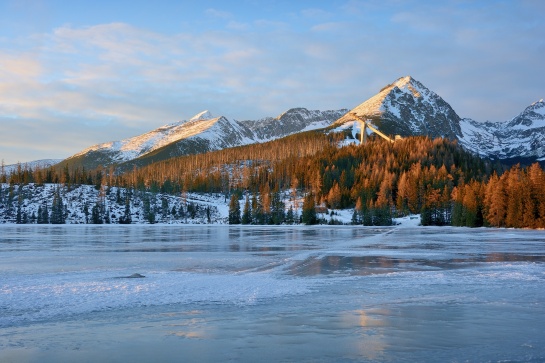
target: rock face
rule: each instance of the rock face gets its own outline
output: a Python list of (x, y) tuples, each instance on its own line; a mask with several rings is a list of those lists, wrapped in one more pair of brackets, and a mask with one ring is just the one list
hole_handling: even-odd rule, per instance
[(432, 138), (439, 137), (445, 137), (458, 141), (466, 149), (482, 156), (495, 159), (508, 160), (525, 159), (526, 161), (545, 160), (545, 103), (541, 100), (527, 107), (521, 114), (506, 122), (480, 122), (467, 118), (461, 118), (446, 101), (410, 76), (399, 79), (383, 88), (380, 92), (348, 112), (335, 122), (335, 126), (355, 121), (354, 113), (358, 116), (369, 120), (384, 133), (390, 135), (413, 136), (424, 135)]

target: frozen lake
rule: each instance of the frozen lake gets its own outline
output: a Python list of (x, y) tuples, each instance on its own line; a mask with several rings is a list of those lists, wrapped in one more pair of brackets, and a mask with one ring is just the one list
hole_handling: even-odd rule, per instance
[[(452, 228), (319, 226), (313, 227), (146, 226), (142, 225), (120, 226), (5, 226), (0, 226), (0, 362), (148, 362), (152, 361), (223, 362), (545, 362), (545, 231)], [(143, 274), (145, 278), (124, 278), (135, 273)]]

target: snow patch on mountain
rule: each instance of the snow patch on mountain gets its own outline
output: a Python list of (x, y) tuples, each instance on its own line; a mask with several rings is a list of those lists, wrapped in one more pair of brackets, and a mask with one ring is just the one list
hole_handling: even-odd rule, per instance
[(275, 118), (270, 117), (255, 121), (240, 121), (222, 116), (214, 118), (209, 111), (200, 112), (189, 120), (168, 124), (141, 135), (119, 141), (115, 141), (94, 145), (78, 153), (66, 160), (69, 164), (72, 159), (90, 158), (95, 160), (94, 165), (106, 165), (130, 161), (167, 146), (172, 145), (176, 146), (169, 153), (170, 157), (182, 155), (193, 152), (203, 152), (268, 141), (299, 132), (318, 129), (327, 127), (346, 112), (346, 109), (334, 111), (314, 111), (303, 108), (296, 108), (287, 111)]
[(545, 156), (545, 102), (541, 100), (531, 104), (520, 114), (506, 122), (479, 122), (468, 119), (463, 119), (461, 123), (463, 134), (459, 139), (460, 144), (465, 148), (479, 155), (502, 159), (515, 158), (521, 157), (526, 158), (535, 158), (539, 160)]
[(29, 169), (35, 170), (37, 168), (47, 168), (56, 164), (60, 163), (63, 159), (41, 159), (37, 160), (28, 162), (14, 164), (4, 165), (2, 170), (0, 170), (0, 174), (4, 173), (5, 175), (9, 175), (17, 171), (20, 166), (22, 170)]
[(211, 113), (207, 110), (205, 110), (201, 112), (192, 117), (189, 121), (208, 120), (214, 118)]

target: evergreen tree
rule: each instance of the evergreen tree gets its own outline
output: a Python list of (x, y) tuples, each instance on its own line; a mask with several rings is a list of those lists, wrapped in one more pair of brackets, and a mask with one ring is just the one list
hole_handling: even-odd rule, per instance
[(128, 195), (125, 198), (125, 206), (124, 215), (119, 219), (119, 223), (122, 224), (131, 224), (132, 222), (132, 215), (130, 205), (130, 199)]
[(111, 219), (110, 215), (111, 213), (109, 207), (105, 212), (104, 217), (105, 215), (104, 220), (105, 224), (111, 224)]
[(290, 205), (290, 206), (286, 215), (285, 223), (289, 225), (291, 225), (295, 223), (295, 218), (293, 206)]
[(263, 206), (261, 202), (261, 198), (258, 198), (257, 194), (254, 193), (252, 197), (252, 204), (253, 220), (253, 224), (255, 224), (260, 225), (265, 224), (265, 215), (263, 210)]
[(207, 223), (209, 223), (210, 225), (211, 221), (211, 211), (210, 206), (208, 206), (206, 207), (206, 211)]
[(50, 223), (55, 224), (64, 224), (65, 222), (64, 206), (62, 198), (60, 194), (60, 189), (57, 189), (54, 195), (52, 206)]
[(229, 224), (240, 224), (241, 222), (240, 209), (240, 205), (239, 200), (237, 194), (233, 194), (231, 197), (229, 207)]
[(45, 202), (44, 205), (42, 209), (42, 224), (49, 224), (50, 222), (50, 220), (48, 206)]
[(168, 199), (165, 197), (163, 197), (161, 201), (161, 212), (163, 220), (165, 222), (168, 217), (169, 212), (169, 208)]
[(252, 211), (249, 196), (249, 194), (246, 194), (246, 197), (243, 212), (241, 222), (243, 224), (251, 224), (252, 222)]
[(83, 212), (85, 216), (85, 221), (87, 225), (89, 222), (89, 206), (87, 202), (86, 201), (83, 207)]
[(91, 220), (92, 224), (103, 224), (103, 220), (100, 212), (101, 208), (101, 207), (98, 201), (93, 207), (91, 213)]
[(285, 217), (285, 204), (282, 200), (279, 192), (274, 192), (272, 196), (271, 220), (271, 223), (277, 225), (284, 223)]
[(43, 210), (41, 205), (38, 207), (37, 224), (44, 224), (43, 219)]
[(22, 224), (22, 205), (21, 201), (19, 201), (17, 209), (16, 220), (16, 224)]
[(302, 223), (306, 224), (307, 225), (312, 225), (318, 223), (316, 212), (314, 196), (311, 192), (305, 196), (302, 208)]

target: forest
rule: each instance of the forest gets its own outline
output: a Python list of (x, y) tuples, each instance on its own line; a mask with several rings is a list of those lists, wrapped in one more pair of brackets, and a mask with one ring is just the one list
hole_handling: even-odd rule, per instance
[(538, 163), (525, 167), (518, 165), (509, 168), (478, 157), (464, 150), (455, 142), (443, 138), (411, 137), (391, 143), (373, 137), (364, 145), (349, 144), (342, 147), (346, 134), (310, 131), (270, 142), (175, 158), (126, 171), (113, 166), (91, 170), (68, 167), (31, 170), (23, 166), (9, 176), (1, 171), (0, 182), (15, 185), (57, 183), (68, 187), (81, 184), (94, 185), (97, 190), (106, 187), (119, 187), (131, 191), (180, 195), (187, 192), (208, 193), (221, 193), (230, 198), (229, 223), (262, 224), (320, 223), (317, 212), (349, 208), (354, 210), (352, 223), (366, 225), (390, 225), (394, 217), (420, 213), (422, 225), (484, 226), (526, 228), (545, 228), (545, 174)]

